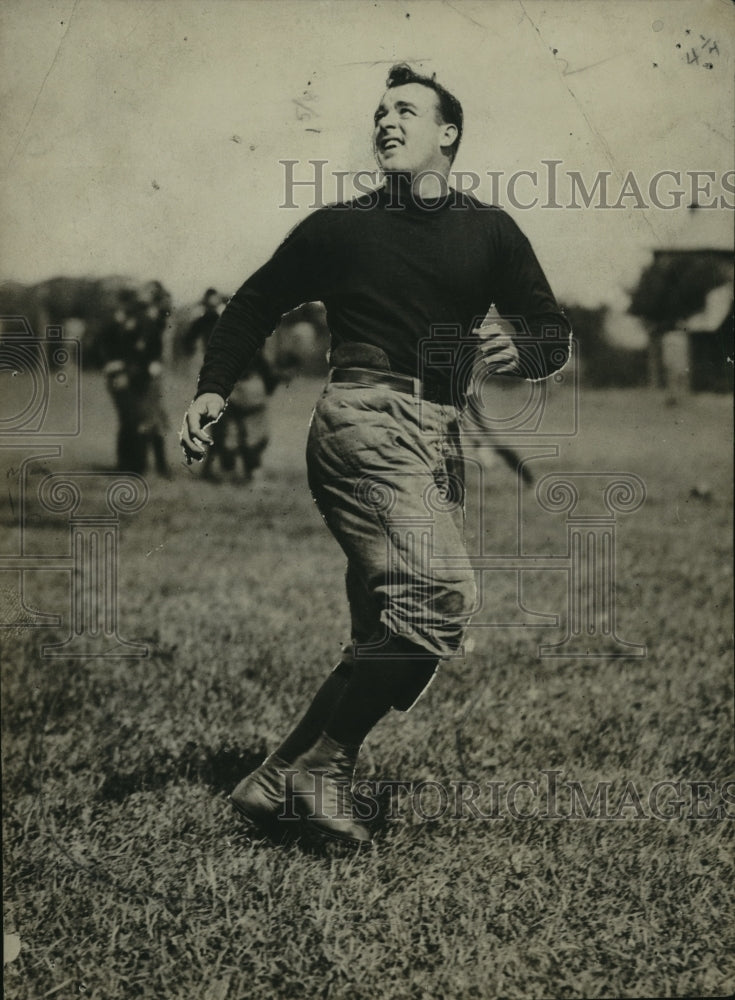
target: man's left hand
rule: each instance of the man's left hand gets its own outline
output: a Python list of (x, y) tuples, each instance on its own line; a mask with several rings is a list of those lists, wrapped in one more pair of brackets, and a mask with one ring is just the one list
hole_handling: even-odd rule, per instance
[(476, 329), (480, 344), (480, 352), (482, 359), (482, 368), (487, 374), (496, 375), (520, 374), (520, 358), (518, 349), (509, 331), (498, 323), (493, 323)]

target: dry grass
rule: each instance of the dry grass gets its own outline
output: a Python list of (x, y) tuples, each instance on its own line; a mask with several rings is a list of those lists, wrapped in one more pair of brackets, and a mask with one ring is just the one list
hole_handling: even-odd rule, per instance
[[(5, 928), (21, 936), (22, 953), (5, 971), (7, 1000), (74, 997), (233, 1000), (295, 997), (355, 1000), (728, 995), (734, 990), (732, 821), (726, 818), (657, 820), (623, 809), (620, 819), (424, 819), (406, 806), (376, 822), (376, 847), (355, 857), (321, 856), (292, 843), (276, 846), (254, 837), (226, 805), (226, 793), (276, 742), (335, 660), (348, 623), (342, 592), (342, 559), (308, 497), (301, 454), (316, 384), (299, 380), (276, 396), (274, 439), (264, 483), (252, 488), (207, 485), (180, 468), (172, 483), (151, 479), (151, 501), (121, 528), (122, 632), (151, 646), (148, 660), (43, 660), (38, 649), (56, 632), (23, 630), (3, 635), (4, 830)], [(620, 521), (618, 571), (620, 635), (648, 645), (645, 659), (537, 659), (541, 629), (483, 629), (468, 660), (449, 663), (414, 712), (381, 722), (361, 758), (360, 777), (452, 782), (539, 779), (542, 768), (554, 768), (589, 791), (605, 780), (616, 802), (630, 780), (644, 793), (661, 779), (714, 781), (718, 789), (733, 776), (732, 651), (730, 620), (730, 400), (702, 396), (667, 409), (655, 395), (636, 391), (584, 395), (580, 433), (546, 469), (630, 471), (644, 478), (649, 496), (642, 510)], [(106, 428), (65, 445), (64, 467), (89, 468), (110, 461), (112, 430), (109, 406), (92, 376), (87, 382), (85, 425)], [(483, 497), (487, 545), (498, 552), (514, 530), (515, 482), (505, 467), (497, 467)], [(564, 533), (531, 507), (524, 523), (526, 552), (559, 552)], [(64, 605), (57, 573), (34, 582), (38, 606)], [(65, 535), (49, 516), (32, 524), (29, 541), (36, 550)], [(563, 581), (542, 581), (533, 593), (542, 611), (563, 597)], [(514, 608), (514, 579), (499, 573), (492, 592), (498, 608)], [(189, 389), (173, 380), (172, 411), (178, 414)]]

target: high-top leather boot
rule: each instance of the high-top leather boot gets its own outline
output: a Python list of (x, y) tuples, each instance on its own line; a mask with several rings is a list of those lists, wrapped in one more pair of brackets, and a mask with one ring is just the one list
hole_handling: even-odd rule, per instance
[(243, 779), (236, 787), (230, 796), (230, 803), (244, 816), (269, 833), (274, 833), (279, 823), (284, 823), (290, 820), (295, 823), (299, 821), (299, 817), (290, 806), (288, 800), (290, 783), (295, 767), (290, 765), (272, 753), (257, 769)]
[(314, 745), (294, 761), (293, 768), (297, 773), (293, 775), (292, 784), (295, 807), (305, 819), (310, 830), (325, 838), (356, 846), (372, 843), (368, 828), (354, 814), (354, 804), (351, 789), (359, 747), (345, 747), (323, 733)]

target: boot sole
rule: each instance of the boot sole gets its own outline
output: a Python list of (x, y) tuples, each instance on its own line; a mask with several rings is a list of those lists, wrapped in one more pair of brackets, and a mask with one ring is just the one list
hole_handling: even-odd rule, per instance
[(311, 840), (318, 842), (327, 842), (331, 844), (341, 844), (352, 848), (367, 847), (373, 844), (372, 838), (364, 839), (358, 839), (332, 831), (322, 826), (305, 812), (297, 801), (296, 807), (301, 816), (302, 826)]
[(372, 837), (366, 841), (331, 833), (307, 823), (305, 827), (310, 837), (317, 842), (326, 843), (330, 845), (341, 845), (354, 850), (369, 847), (373, 845)]
[(277, 816), (270, 814), (266, 814), (256, 808), (250, 808), (246, 805), (228, 796), (228, 801), (232, 807), (238, 814), (260, 830), (271, 836), (278, 834), (282, 835), (288, 832), (296, 832), (302, 825), (301, 820), (279, 820)]
[(279, 839), (290, 836), (296, 839), (300, 837), (316, 846), (341, 846), (354, 850), (374, 845), (372, 840), (359, 840), (329, 832), (312, 824), (304, 817), (300, 817), (298, 822), (290, 820), (281, 822), (275, 817), (265, 815), (256, 809), (251, 809), (228, 796), (228, 801), (237, 814), (261, 832), (273, 839)]

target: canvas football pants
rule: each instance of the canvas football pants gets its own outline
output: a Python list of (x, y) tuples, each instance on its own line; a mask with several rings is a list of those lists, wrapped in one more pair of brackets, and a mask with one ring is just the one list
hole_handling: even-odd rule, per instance
[[(347, 557), (347, 593), (351, 618), (351, 641), (343, 650), (344, 661), (360, 661), (453, 656), (461, 651), (463, 635), (475, 607), (476, 589), (474, 575), (466, 560), (463, 537), (464, 505), (463, 467), (456, 410), (388, 387), (336, 382), (327, 384), (313, 412), (307, 446), (307, 467), (312, 494), (327, 525)], [(452, 557), (441, 563), (439, 557)]]

